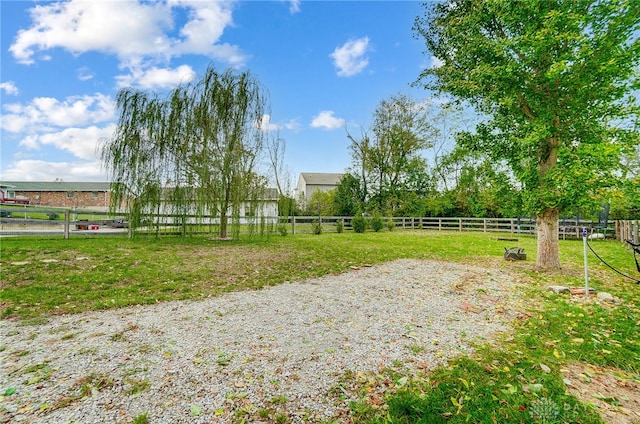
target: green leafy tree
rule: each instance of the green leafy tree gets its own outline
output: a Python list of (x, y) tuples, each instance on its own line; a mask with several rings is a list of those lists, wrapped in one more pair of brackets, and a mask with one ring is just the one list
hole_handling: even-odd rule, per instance
[(294, 216), (298, 214), (298, 207), (296, 202), (294, 198), (284, 195), (280, 195), (278, 202), (278, 216), (283, 217)]
[(638, 87), (637, 68), (640, 58), (640, 9), (635, 1), (615, 0), (550, 1), (524, 0), (515, 2), (508, 0), (462, 0), (448, 3), (427, 3), (425, 15), (416, 19), (413, 29), (425, 40), (428, 51), (442, 64), (424, 70), (419, 80), (427, 88), (468, 100), (489, 118), (487, 122), (478, 126), (474, 135), (463, 139), (463, 145), (486, 153), (496, 160), (505, 160), (523, 185), (525, 201), (529, 210), (536, 214), (538, 242), (537, 266), (548, 269), (559, 268), (558, 218), (560, 213), (598, 200), (594, 194), (600, 189), (613, 183), (613, 171), (617, 169), (624, 143), (631, 139), (621, 123), (638, 115), (638, 107), (630, 95), (631, 90)]
[(622, 186), (604, 192), (602, 197), (603, 201), (611, 205), (611, 213), (613, 219), (640, 219), (640, 134), (638, 134), (634, 148), (630, 149), (625, 155), (621, 167), (621, 174), (623, 181)]
[(335, 189), (330, 191), (314, 190), (306, 205), (305, 211), (305, 215), (310, 216), (336, 216), (335, 199)]
[(201, 79), (189, 84), (177, 87), (166, 96), (129, 89), (119, 91), (116, 102), (119, 115), (118, 125), (113, 137), (101, 146), (102, 161), (114, 181), (111, 208), (125, 204), (133, 228), (153, 219), (159, 213), (167, 213), (178, 217), (184, 225), (193, 216), (197, 221), (206, 222), (208, 216), (216, 216), (219, 220), (219, 236), (227, 237), (229, 217), (238, 217), (243, 203), (255, 200), (263, 193), (266, 180), (255, 172), (266, 134), (258, 127), (267, 107), (265, 92), (257, 80), (248, 72), (237, 73), (231, 70), (220, 73), (210, 65)]
[(350, 141), (349, 149), (351, 153), (352, 163), (352, 168), (349, 174), (358, 179), (359, 185), (357, 192), (358, 194), (359, 202), (364, 206), (369, 199), (369, 190), (368, 185), (370, 170), (370, 160), (371, 140), (367, 131), (361, 128), (361, 137), (358, 139), (351, 135), (347, 129), (347, 137)]
[(347, 173), (341, 178), (336, 187), (334, 195), (335, 211), (338, 216), (353, 216), (364, 207), (364, 197), (360, 182), (354, 175)]
[(429, 121), (427, 102), (417, 102), (405, 95), (399, 94), (382, 100), (374, 112), (374, 122), (371, 129), (371, 135), (363, 130), (360, 140), (346, 134), (351, 141), (350, 149), (352, 154), (353, 175), (359, 174), (363, 202), (372, 210), (387, 211), (392, 213), (400, 208), (408, 194), (422, 188), (423, 178), (427, 165), (422, 153), (430, 144), (430, 139), (435, 132)]
[(433, 133), (433, 129), (429, 123), (426, 103), (418, 103), (406, 95), (394, 95), (387, 99), (383, 99), (375, 110), (372, 131), (374, 136), (372, 145), (369, 151), (369, 162), (371, 181), (369, 185), (375, 193), (374, 200), (377, 204), (380, 211), (397, 209), (401, 197), (412, 188), (409, 185), (410, 174), (418, 172), (426, 167), (426, 162), (421, 155), (425, 148), (429, 146), (429, 138)]

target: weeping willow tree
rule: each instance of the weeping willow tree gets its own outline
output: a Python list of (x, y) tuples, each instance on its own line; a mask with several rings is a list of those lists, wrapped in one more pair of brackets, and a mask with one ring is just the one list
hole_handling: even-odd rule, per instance
[(187, 223), (204, 225), (218, 222), (219, 237), (227, 237), (230, 222), (234, 232), (238, 231), (241, 212), (255, 215), (255, 211), (244, 211), (246, 205), (257, 205), (265, 187), (264, 179), (257, 174), (256, 170), (267, 134), (260, 129), (259, 123), (267, 109), (266, 91), (248, 71), (240, 73), (230, 70), (220, 73), (210, 65), (201, 79), (178, 87), (164, 97), (132, 89), (123, 89), (118, 93), (116, 101), (119, 117), (117, 128), (112, 138), (101, 144), (101, 159), (113, 182), (110, 209), (125, 207), (132, 231), (149, 222), (159, 223), (158, 216), (170, 217), (174, 222), (181, 225), (183, 234), (187, 231)]

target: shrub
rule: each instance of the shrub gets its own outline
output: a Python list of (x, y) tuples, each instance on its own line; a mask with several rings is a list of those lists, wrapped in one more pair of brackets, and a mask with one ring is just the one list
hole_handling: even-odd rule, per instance
[(371, 217), (370, 222), (370, 226), (375, 232), (379, 232), (384, 226), (384, 222), (381, 216), (377, 213), (376, 213)]
[(284, 237), (285, 236), (289, 233), (288, 232), (287, 228), (285, 224), (279, 224), (277, 228), (280, 235)]
[(47, 215), (49, 220), (57, 220), (59, 216), (57, 213), (53, 212), (48, 212)]
[(344, 225), (342, 221), (343, 220), (338, 220), (340, 221), (336, 221), (335, 226), (336, 224), (336, 230), (338, 233), (342, 233), (344, 229)]
[(359, 213), (357, 215), (353, 217), (351, 221), (351, 225), (353, 229), (356, 233), (364, 233), (366, 228), (366, 219), (361, 215), (363, 214)]
[(395, 228), (395, 222), (391, 219), (389, 219), (386, 224), (389, 231), (393, 231)]
[(322, 232), (322, 226), (319, 220), (315, 220), (312, 224), (312, 228), (313, 234), (320, 235)]

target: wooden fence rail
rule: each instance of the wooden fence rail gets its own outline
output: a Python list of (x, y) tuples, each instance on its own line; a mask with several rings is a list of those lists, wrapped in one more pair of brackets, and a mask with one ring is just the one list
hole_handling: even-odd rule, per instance
[[(0, 208), (0, 236), (33, 235), (62, 235), (66, 238), (76, 235), (119, 233), (127, 234), (128, 230), (123, 216), (114, 217), (103, 211), (84, 211), (26, 207), (22, 208)], [(393, 228), (411, 230), (458, 231), (495, 232), (527, 235), (535, 235), (535, 219), (527, 218), (482, 218), (460, 217), (383, 217), (385, 231), (391, 223)], [(294, 234), (313, 232), (313, 222), (320, 223), (323, 232), (337, 232), (337, 222), (341, 222), (344, 230), (351, 231), (351, 216), (309, 216), (277, 217), (248, 217), (239, 219), (243, 232), (254, 231), (256, 226), (267, 224), (270, 232), (277, 232), (281, 227)], [(606, 225), (597, 221), (590, 221), (570, 219), (560, 219), (559, 224), (559, 237), (563, 239), (570, 238), (580, 238), (585, 226), (590, 234), (598, 233), (608, 238), (629, 239), (640, 243), (638, 220), (630, 221), (610, 221)], [(176, 217), (168, 215), (158, 215), (148, 229), (137, 230), (143, 232), (150, 232), (150, 228), (157, 234), (177, 234), (192, 223), (182, 220), (182, 226), (176, 224)], [(189, 221), (200, 222), (201, 231), (214, 231), (218, 218), (212, 217), (199, 221), (192, 217), (187, 217)]]
[[(418, 229), (444, 231), (456, 231), (499, 232), (503, 233), (535, 235), (536, 223), (534, 219), (510, 218), (483, 218), (461, 217), (383, 217), (384, 222), (393, 222), (395, 228), (404, 229)], [(307, 233), (312, 232), (312, 223), (318, 222), (322, 225), (323, 231), (335, 231), (337, 221), (341, 221), (345, 229), (350, 230), (352, 217), (346, 216), (297, 216), (293, 217), (279, 217), (279, 223), (290, 226), (291, 233)], [(561, 219), (559, 223), (559, 235), (562, 239), (571, 238), (581, 238), (583, 228), (587, 227), (589, 235), (600, 234), (608, 239), (616, 236), (616, 225), (615, 221), (608, 222), (606, 226), (596, 221), (568, 219)]]
[(615, 229), (616, 239), (623, 241), (629, 240), (635, 243), (640, 243), (640, 220), (619, 220), (621, 221), (616, 221), (616, 225)]

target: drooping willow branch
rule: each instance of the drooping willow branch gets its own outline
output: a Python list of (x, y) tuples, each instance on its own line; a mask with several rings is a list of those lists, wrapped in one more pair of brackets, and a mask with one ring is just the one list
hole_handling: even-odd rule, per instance
[(118, 125), (113, 137), (101, 145), (101, 158), (113, 181), (112, 209), (124, 205), (135, 227), (159, 212), (173, 216), (194, 217), (197, 222), (203, 222), (210, 216), (218, 217), (221, 237), (226, 237), (229, 214), (237, 216), (242, 204), (256, 198), (264, 188), (256, 172), (256, 162), (262, 153), (266, 134), (257, 124), (267, 111), (267, 99), (265, 91), (256, 79), (248, 72), (237, 73), (231, 70), (221, 73), (210, 66), (202, 78), (190, 84), (179, 86), (166, 97), (130, 89), (120, 91), (116, 101), (119, 114)]

